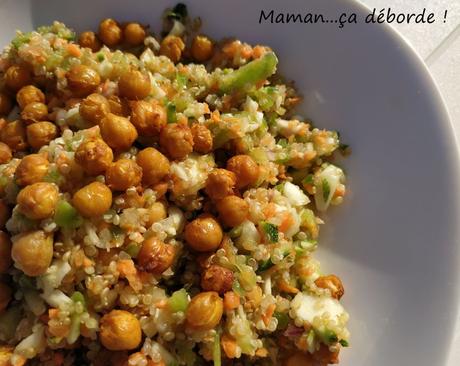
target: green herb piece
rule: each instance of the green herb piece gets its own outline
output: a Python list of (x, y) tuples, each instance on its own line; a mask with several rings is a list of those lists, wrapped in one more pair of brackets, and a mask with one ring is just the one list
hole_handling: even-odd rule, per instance
[(270, 258), (267, 260), (262, 262), (258, 265), (257, 272), (261, 272), (265, 271), (269, 269), (274, 265)]
[(54, 219), (57, 225), (63, 228), (76, 228), (82, 225), (83, 221), (82, 217), (78, 213), (78, 212), (68, 201), (63, 200), (57, 203)]
[(345, 340), (343, 340), (343, 339), (338, 342), (344, 347), (349, 347), (349, 342)]
[(182, 3), (178, 3), (177, 5), (165, 14), (166, 18), (173, 20), (177, 20), (182, 21), (186, 18), (188, 14), (187, 7), (186, 5)]
[(174, 292), (171, 296), (168, 301), (170, 308), (172, 312), (179, 312), (179, 311), (183, 312), (187, 309), (189, 301), (188, 293), (185, 289), (181, 289), (179, 290)]
[(283, 312), (279, 312), (275, 311), (274, 314), (274, 316), (278, 321), (277, 329), (280, 330), (286, 329), (289, 324), (290, 320), (290, 318), (288, 314)]
[(278, 228), (277, 226), (271, 223), (266, 222), (262, 222), (261, 224), (262, 228), (266, 235), (269, 241), (273, 243), (278, 242), (279, 237)]
[(328, 179), (323, 179), (321, 183), (322, 185), (322, 195), (324, 202), (327, 202), (329, 198), (331, 192), (330, 191), (330, 186), (328, 181), (326, 180)]
[(166, 106), (167, 114), (167, 122), (170, 123), (175, 123), (177, 119), (176, 112), (176, 106), (174, 103), (170, 102), (168, 102)]
[(100, 52), (96, 54), (97, 60), (100, 62), (104, 61), (105, 57), (103, 53)]
[(303, 184), (313, 185), (314, 183), (314, 175), (312, 174), (310, 174), (306, 176), (302, 181)]
[(125, 252), (131, 256), (131, 258), (136, 258), (140, 250), (140, 246), (136, 244), (132, 243), (131, 242), (124, 250)]

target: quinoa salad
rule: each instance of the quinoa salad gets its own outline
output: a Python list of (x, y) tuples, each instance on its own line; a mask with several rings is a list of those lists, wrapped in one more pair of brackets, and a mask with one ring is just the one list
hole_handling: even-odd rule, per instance
[(350, 151), (340, 143), (338, 133), (314, 126), (312, 122), (296, 114), (295, 108), (302, 100), (292, 84), (277, 74), (278, 57), (268, 45), (250, 45), (237, 39), (214, 40), (200, 32), (201, 19), (188, 17), (186, 5), (180, 4), (163, 12), (163, 33), (154, 35), (145, 23), (122, 23), (110, 18), (101, 21), (97, 30), (76, 34), (60, 21), (26, 33), (20, 32), (1, 53), (0, 64), (0, 366), (44, 365), (49, 366), (78, 365), (148, 366), (245, 365), (320, 366), (339, 363), (339, 352), (349, 345), (348, 314), (340, 303), (344, 288), (338, 275), (323, 273), (314, 255), (325, 211), (342, 202), (346, 192), (344, 171), (334, 163)]

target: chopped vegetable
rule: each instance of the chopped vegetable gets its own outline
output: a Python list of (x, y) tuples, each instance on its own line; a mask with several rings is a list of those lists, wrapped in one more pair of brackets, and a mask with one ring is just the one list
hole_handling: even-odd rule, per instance
[(216, 332), (215, 339), (214, 337), (213, 352), (213, 365), (216, 366), (221, 366), (221, 352), (220, 337), (219, 332)]
[(278, 232), (278, 227), (275, 225), (271, 223), (266, 222), (263, 222), (262, 221), (261, 226), (267, 237), (269, 241), (273, 243), (278, 242), (279, 237)]
[(185, 312), (187, 308), (190, 301), (189, 296), (186, 290), (184, 289), (180, 289), (182, 290), (175, 291), (171, 296), (168, 301), (169, 302), (169, 306), (172, 312)]
[(168, 102), (166, 106), (167, 114), (167, 122), (170, 123), (175, 123), (177, 119), (176, 112), (176, 106), (174, 103), (170, 102)]
[(78, 213), (78, 211), (68, 202), (63, 200), (57, 203), (54, 219), (57, 225), (63, 228), (75, 228), (79, 227), (83, 223), (83, 219)]

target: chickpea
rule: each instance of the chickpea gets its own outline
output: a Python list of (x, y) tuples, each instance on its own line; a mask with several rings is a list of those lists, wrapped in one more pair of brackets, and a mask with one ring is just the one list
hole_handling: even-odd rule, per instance
[(193, 139), (193, 147), (194, 151), (205, 154), (211, 152), (213, 145), (213, 140), (211, 132), (207, 127), (199, 123), (194, 123), (191, 127), (191, 131)]
[(138, 264), (141, 269), (150, 273), (159, 275), (169, 268), (174, 262), (176, 254), (176, 250), (174, 246), (170, 244), (167, 244), (154, 237), (150, 237), (144, 241), (137, 257)]
[(26, 135), (25, 127), (23, 122), (19, 120), (8, 122), (0, 131), (0, 140), (9, 146), (11, 150), (16, 151), (22, 151), (27, 148)]
[(42, 91), (33, 85), (28, 85), (23, 87), (17, 92), (16, 97), (17, 102), (20, 108), (22, 109), (27, 105), (31, 103), (36, 102), (44, 103), (45, 101), (45, 96)]
[(101, 79), (98, 73), (94, 70), (87, 66), (83, 65), (75, 65), (66, 73), (66, 77), (68, 82), (68, 86), (75, 96), (80, 97), (86, 96), (92, 93), (97, 87), (100, 83)]
[(80, 144), (75, 154), (75, 159), (81, 166), (86, 173), (90, 175), (96, 175), (103, 174), (109, 167), (113, 160), (113, 153), (111, 149), (103, 140), (99, 138), (87, 140)]
[(143, 27), (138, 23), (130, 23), (125, 27), (124, 32), (124, 38), (127, 44), (131, 46), (137, 46), (142, 45), (146, 36), (146, 33)]
[(148, 147), (148, 148), (141, 150), (136, 157), (136, 161), (138, 165), (142, 168), (143, 172), (143, 184), (148, 186), (153, 185), (158, 183), (165, 177), (169, 174), (170, 166), (169, 160), (161, 153), (153, 147)]
[(112, 19), (108, 18), (100, 22), (99, 29), (98, 35), (104, 44), (110, 47), (113, 47), (121, 43), (123, 34), (122, 35), (122, 30), (116, 21)]
[(39, 220), (51, 217), (54, 213), (57, 202), (58, 201), (59, 193), (57, 186), (53, 183), (39, 182), (27, 186), (19, 192), (17, 198), (18, 210), (27, 217), (34, 220)]
[(234, 173), (228, 170), (224, 169), (214, 169), (208, 176), (206, 183), (205, 191), (210, 198), (217, 200), (221, 199), (229, 195), (233, 195), (236, 182), (236, 177)]
[(214, 46), (212, 41), (207, 37), (202, 35), (198, 35), (192, 40), (191, 52), (192, 56), (196, 61), (200, 62), (204, 62), (208, 60), (212, 57), (213, 51)]
[(12, 263), (11, 252), (11, 242), (9, 237), (5, 232), (1, 231), (0, 232), (0, 274), (3, 274), (7, 272), (10, 267)]
[(8, 115), (11, 111), (13, 107), (13, 102), (11, 98), (10, 98), (8, 94), (1, 92), (0, 93), (0, 116), (3, 115)]
[(13, 241), (11, 255), (17, 268), (21, 270), (27, 275), (33, 277), (43, 275), (50, 265), (53, 257), (53, 236), (41, 230), (19, 233), (17, 236), (13, 237)]
[(48, 108), (44, 103), (38, 102), (34, 102), (27, 104), (21, 112), (21, 117), (25, 122), (30, 124), (31, 123), (46, 120), (48, 116)]
[(135, 191), (136, 192), (126, 192), (118, 196), (117, 197), (114, 201), (116, 205), (117, 209), (136, 208), (143, 208), (146, 200), (145, 197), (141, 194), (139, 192)]
[(114, 149), (125, 150), (131, 147), (131, 146), (138, 136), (137, 130), (131, 122), (126, 118), (109, 113), (100, 121), (100, 129), (102, 137), (110, 147)]
[(52, 140), (56, 138), (58, 131), (57, 127), (53, 123), (46, 121), (37, 122), (27, 126), (26, 130), (27, 138), (29, 145), (33, 148), (38, 150), (43, 146), (49, 144)]
[(314, 366), (315, 364), (311, 355), (306, 353), (298, 352), (296, 352), (290, 356), (283, 362), (283, 366)]
[(3, 282), (0, 282), (0, 314), (4, 312), (12, 298), (13, 293), (12, 289), (8, 285)]
[(319, 287), (325, 289), (329, 289), (332, 297), (338, 300), (342, 299), (341, 298), (344, 294), (344, 288), (342, 282), (338, 276), (334, 275), (329, 275), (325, 276), (322, 276), (315, 280), (315, 284)]
[(230, 227), (234, 227), (239, 225), (247, 219), (249, 211), (249, 206), (247, 202), (243, 199), (239, 197), (234, 195), (230, 195), (217, 202), (217, 210), (219, 213), (219, 218), (226, 226)]
[(93, 93), (86, 97), (81, 103), (79, 108), (79, 112), (82, 117), (86, 120), (94, 125), (98, 124), (110, 111), (110, 105), (107, 99), (101, 94)]
[(180, 60), (182, 53), (185, 49), (185, 45), (183, 41), (180, 37), (171, 35), (165, 37), (162, 41), (160, 47), (160, 54), (168, 57), (172, 62), (176, 63)]
[(43, 155), (37, 154), (31, 154), (24, 157), (20, 162), (15, 172), (16, 181), (20, 186), (24, 186), (39, 182), (41, 182), (44, 176), (47, 174), (49, 166), (49, 162)]
[(188, 245), (193, 249), (199, 252), (215, 251), (219, 246), (223, 237), (223, 232), (218, 222), (210, 215), (203, 215), (188, 223), (185, 228), (185, 239)]
[(4, 228), (6, 223), (9, 218), (10, 214), (10, 211), (8, 206), (5, 202), (4, 200), (0, 199), (0, 228)]
[(112, 192), (105, 184), (98, 182), (94, 182), (85, 186), (76, 192), (73, 197), (73, 203), (76, 209), (84, 216), (89, 218), (101, 216), (103, 214), (112, 206)]
[(85, 31), (80, 34), (78, 42), (80, 46), (86, 48), (90, 48), (92, 52), (97, 52), (102, 46), (101, 42), (100, 41), (97, 37), (95, 33), (91, 31)]
[(163, 202), (157, 201), (152, 204), (148, 209), (148, 219), (145, 226), (149, 227), (156, 222), (157, 222), (166, 218), (167, 217), (167, 213), (165, 205)]
[(229, 159), (227, 163), (227, 169), (235, 173), (236, 177), (236, 184), (237, 188), (243, 188), (250, 185), (254, 184), (257, 180), (259, 176), (259, 167), (250, 156), (246, 155), (236, 155)]
[(203, 290), (210, 291), (215, 291), (221, 294), (231, 290), (233, 285), (234, 275), (232, 271), (228, 269), (218, 265), (213, 264), (204, 270), (201, 276), (201, 286)]
[(119, 80), (118, 85), (120, 96), (125, 97), (132, 100), (144, 99), (150, 94), (151, 86), (150, 79), (147, 74), (137, 70), (130, 70), (122, 75)]
[(184, 159), (187, 155), (193, 151), (193, 137), (190, 128), (186, 125), (173, 123), (165, 126), (162, 130), (160, 136), (160, 144), (167, 152), (169, 156), (173, 159)]
[(25, 86), (31, 83), (32, 79), (32, 74), (29, 68), (24, 65), (14, 65), (9, 67), (5, 73), (5, 83), (8, 88), (14, 91), (16, 91)]
[(165, 108), (159, 103), (155, 101), (154, 102), (140, 101), (136, 101), (131, 103), (131, 122), (136, 128), (141, 135), (146, 136), (158, 136), (163, 128), (167, 123), (167, 117)]
[(4, 164), (9, 162), (12, 158), (12, 152), (8, 145), (2, 142), (0, 142), (0, 164)]
[(126, 99), (120, 99), (117, 95), (113, 95), (108, 98), (108, 102), (110, 107), (110, 112), (117, 115), (126, 117), (129, 116), (130, 112), (128, 103), (127, 103)]
[(141, 341), (142, 335), (141, 326), (139, 320), (134, 315), (127, 311), (123, 310), (113, 310), (101, 317), (100, 339), (103, 346), (112, 351), (132, 350), (138, 347)]
[(212, 329), (218, 325), (222, 317), (223, 311), (223, 301), (217, 292), (212, 291), (208, 292), (202, 292), (192, 298), (186, 310), (186, 323), (189, 327), (201, 330), (208, 330)]
[(130, 159), (121, 159), (110, 165), (106, 172), (106, 182), (109, 187), (113, 190), (123, 191), (131, 187), (136, 186), (141, 182), (142, 176), (142, 168), (134, 161)]

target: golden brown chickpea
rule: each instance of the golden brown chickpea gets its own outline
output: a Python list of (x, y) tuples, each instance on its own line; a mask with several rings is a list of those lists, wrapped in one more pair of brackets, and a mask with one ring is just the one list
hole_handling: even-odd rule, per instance
[(5, 202), (4, 200), (0, 199), (0, 228), (2, 229), (4, 228), (6, 223), (9, 218), (10, 214), (10, 211), (8, 206)]
[(9, 237), (5, 232), (1, 231), (0, 232), (0, 274), (2, 274), (6, 273), (12, 264), (11, 251), (11, 242)]
[(90, 48), (92, 52), (97, 52), (102, 46), (101, 42), (100, 41), (97, 37), (95, 33), (91, 31), (85, 31), (80, 34), (78, 42), (80, 46), (86, 48)]
[(45, 101), (45, 96), (42, 91), (33, 85), (28, 85), (23, 87), (18, 91), (16, 95), (16, 99), (18, 104), (21, 109), (25, 108), (25, 106), (31, 103), (36, 102), (44, 103)]
[(205, 154), (211, 152), (213, 145), (213, 140), (211, 132), (207, 127), (199, 123), (194, 123), (191, 128), (191, 132), (193, 137), (193, 147), (194, 151)]
[(144, 271), (159, 275), (169, 268), (174, 262), (176, 254), (176, 250), (174, 246), (163, 242), (161, 240), (154, 237), (150, 237), (144, 241), (137, 257), (139, 267)]
[(101, 79), (99, 75), (96, 71), (85, 65), (76, 65), (71, 68), (66, 74), (69, 89), (72, 91), (75, 96), (79, 97), (83, 97), (88, 95), (92, 93), (97, 87), (100, 83)]
[(110, 107), (110, 112), (116, 115), (127, 117), (130, 113), (130, 109), (128, 103), (125, 99), (120, 99), (117, 95), (113, 95), (108, 98), (108, 102)]
[(85, 186), (76, 192), (73, 196), (73, 204), (80, 214), (88, 218), (101, 216), (103, 214), (112, 206), (112, 192), (105, 184), (98, 182), (94, 182)]
[(145, 202), (145, 198), (143, 195), (136, 191), (137, 192), (127, 192), (123, 193), (117, 197), (114, 201), (117, 209), (136, 208), (141, 208), (144, 206)]
[(160, 143), (161, 147), (165, 149), (169, 156), (173, 159), (184, 159), (187, 155), (193, 151), (193, 137), (190, 128), (186, 125), (174, 123), (165, 126), (162, 130), (160, 136)]
[(161, 43), (160, 48), (160, 55), (163, 55), (169, 58), (172, 62), (176, 63), (180, 60), (182, 53), (185, 49), (185, 45), (182, 39), (177, 36), (169, 35), (164, 38)]
[(146, 223), (146, 227), (150, 227), (154, 223), (166, 218), (167, 217), (167, 213), (165, 205), (163, 202), (157, 201), (152, 204), (148, 209), (148, 220)]
[(344, 288), (342, 282), (338, 276), (332, 274), (331, 275), (323, 276), (320, 277), (315, 280), (315, 284), (319, 287), (321, 288), (330, 290), (331, 294), (332, 297), (338, 300), (342, 299), (341, 298), (344, 294)]
[(237, 188), (243, 188), (251, 185), (255, 183), (259, 177), (259, 167), (256, 163), (250, 156), (246, 155), (236, 155), (229, 159), (227, 163), (227, 169), (235, 173), (236, 177), (236, 184)]
[(168, 159), (164, 155), (154, 148), (148, 146), (148, 148), (141, 150), (136, 157), (136, 161), (138, 165), (142, 168), (143, 172), (143, 184), (148, 186), (156, 184), (160, 182), (163, 178), (169, 174), (170, 164)]
[(314, 366), (315, 364), (313, 359), (311, 355), (309, 354), (304, 353), (300, 352), (296, 352), (290, 356), (283, 362), (283, 366)]
[(229, 195), (233, 195), (236, 182), (236, 177), (234, 173), (228, 170), (224, 169), (214, 169), (208, 176), (206, 184), (205, 190), (209, 197), (216, 200), (219, 200)]
[(247, 202), (243, 199), (234, 195), (230, 195), (217, 202), (217, 212), (218, 210), (220, 220), (228, 227), (234, 227), (239, 225), (247, 219), (249, 210), (249, 206)]
[(9, 366), (11, 365), (10, 361), (11, 359), (12, 354), (13, 356), (14, 347), (5, 345), (0, 345), (0, 365)]
[(131, 147), (131, 146), (138, 136), (137, 130), (131, 122), (126, 118), (109, 113), (100, 121), (100, 127), (101, 135), (104, 140), (110, 147), (114, 149), (125, 150)]
[(124, 29), (124, 38), (127, 44), (131, 46), (139, 46), (139, 45), (143, 44), (144, 40), (146, 36), (146, 33), (143, 27), (138, 23), (128, 23)]
[(19, 120), (8, 122), (0, 131), (0, 140), (9, 146), (11, 150), (16, 151), (22, 151), (27, 148), (26, 135), (25, 127), (23, 122)]
[(211, 292), (201, 292), (192, 298), (186, 310), (186, 324), (190, 327), (199, 330), (208, 330), (212, 329), (218, 325), (222, 317), (223, 311), (223, 300), (219, 296), (217, 292), (209, 291)]
[(199, 252), (215, 251), (219, 246), (223, 237), (223, 232), (218, 222), (210, 215), (203, 215), (188, 223), (185, 228), (185, 239), (188, 245), (193, 249)]
[(94, 125), (98, 124), (110, 111), (110, 105), (107, 99), (101, 94), (93, 93), (86, 97), (81, 103), (79, 108), (79, 112), (82, 117), (86, 120)]
[(0, 314), (4, 312), (12, 298), (13, 292), (10, 286), (9, 286), (3, 282), (0, 282)]
[(123, 34), (122, 35), (122, 30), (116, 21), (112, 19), (108, 18), (100, 22), (99, 29), (98, 35), (104, 44), (110, 47), (113, 47), (121, 43)]
[(54, 213), (56, 205), (58, 201), (59, 191), (55, 184), (46, 182), (39, 182), (27, 186), (18, 193), (17, 200), (18, 210), (27, 217), (34, 220), (42, 220), (51, 217)]
[(0, 142), (0, 164), (4, 164), (8, 162), (12, 159), (12, 152), (8, 145), (2, 142)]
[(218, 265), (213, 264), (204, 270), (201, 276), (201, 289), (208, 291), (215, 291), (221, 294), (231, 290), (233, 285), (234, 275), (232, 271), (228, 269)]
[(27, 140), (30, 146), (35, 149), (39, 149), (43, 146), (48, 144), (54, 139), (55, 139), (58, 133), (58, 130), (55, 124), (47, 121), (43, 121), (41, 122), (37, 122), (30, 125), (26, 127)]
[(43, 155), (39, 154), (31, 154), (24, 157), (20, 162), (15, 172), (16, 181), (20, 186), (24, 186), (39, 182), (41, 182), (44, 176), (47, 174), (49, 166), (49, 161)]
[(123, 191), (131, 187), (136, 186), (141, 182), (142, 176), (142, 168), (134, 161), (130, 159), (121, 159), (110, 165), (106, 172), (106, 183), (112, 190)]
[(148, 101), (136, 101), (131, 103), (131, 122), (142, 136), (159, 136), (162, 129), (167, 123), (167, 118), (166, 109), (161, 104), (156, 101), (146, 102)]
[(214, 46), (212, 41), (207, 37), (202, 35), (198, 35), (192, 40), (191, 52), (192, 56), (196, 61), (200, 62), (204, 62), (208, 60), (212, 57), (213, 51)]
[(0, 116), (4, 115), (8, 115), (11, 111), (13, 107), (13, 102), (11, 98), (10, 98), (8, 94), (1, 92), (0, 93)]
[(120, 96), (125, 97), (132, 100), (144, 99), (150, 94), (151, 86), (150, 79), (147, 74), (137, 70), (130, 70), (122, 75), (119, 80), (118, 85)]
[(103, 174), (109, 167), (113, 160), (113, 153), (110, 147), (100, 138), (86, 140), (80, 144), (75, 154), (75, 159), (77, 163), (81, 165), (85, 172), (90, 175), (96, 175)]
[(19, 234), (12, 238), (13, 241), (11, 255), (16, 267), (21, 270), (27, 275), (33, 277), (43, 275), (50, 266), (53, 256), (53, 236), (41, 230), (37, 230)]
[(113, 310), (101, 317), (100, 339), (103, 346), (112, 351), (132, 350), (138, 347), (141, 341), (142, 335), (141, 326), (139, 320), (134, 315), (127, 311), (123, 310)]
[(21, 112), (21, 117), (25, 122), (29, 124), (35, 122), (46, 120), (48, 116), (48, 108), (44, 103), (38, 102), (33, 102), (28, 104), (27, 104), (23, 110)]
[(32, 74), (30, 70), (27, 66), (23, 65), (13, 65), (8, 68), (5, 74), (5, 83), (7, 87), (13, 91), (16, 91), (25, 86), (31, 83), (32, 79)]

